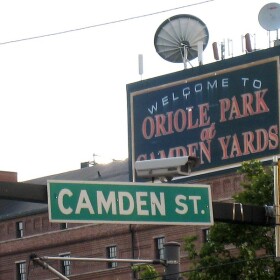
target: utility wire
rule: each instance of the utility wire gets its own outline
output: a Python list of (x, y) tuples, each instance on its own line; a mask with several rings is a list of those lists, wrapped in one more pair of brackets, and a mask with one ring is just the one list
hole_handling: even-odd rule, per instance
[(183, 273), (188, 273), (192, 272), (201, 271), (209, 269), (221, 267), (231, 265), (243, 263), (248, 262), (255, 262), (260, 261), (266, 259), (275, 258), (275, 255), (264, 255), (266, 256), (262, 256), (256, 257), (252, 259), (241, 259), (224, 263), (213, 265), (212, 265), (205, 267), (201, 267), (184, 271), (180, 272)]
[(0, 45), (2, 45), (20, 42), (24, 41), (37, 39), (47, 37), (60, 35), (68, 33), (80, 31), (93, 28), (109, 25), (123, 22), (137, 19), (151, 16), (176, 10), (199, 5), (214, 1), (216, 0), (207, 0), (200, 2), (169, 9), (151, 13), (143, 15), (131, 17), (123, 19), (107, 22), (79, 28), (62, 31), (58, 32), (41, 35), (25, 38), (8, 41), (4, 42), (0, 42)]
[[(256, 257), (252, 259), (241, 259), (224, 263), (219, 264), (215, 265), (211, 265), (206, 267), (201, 267), (193, 269), (185, 270), (186, 271), (181, 271), (180, 274), (186, 273), (195, 272), (201, 271), (209, 269), (221, 267), (231, 265), (243, 263), (248, 262), (255, 262), (267, 259), (271, 259), (271, 258), (275, 259), (275, 255), (264, 255), (266, 256), (262, 256)], [(154, 280), (158, 278), (159, 277), (165, 277), (163, 276), (152, 276), (144, 279)], [(174, 274), (170, 274), (164, 276), (167, 276), (178, 275), (178, 273)], [(144, 280), (143, 278), (139, 278), (136, 280)]]

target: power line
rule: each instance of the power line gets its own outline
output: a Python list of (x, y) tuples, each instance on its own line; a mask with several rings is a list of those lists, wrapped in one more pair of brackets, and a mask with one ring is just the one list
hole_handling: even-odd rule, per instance
[(212, 265), (205, 267), (200, 267), (184, 271), (180, 272), (183, 273), (197, 272), (209, 269), (222, 267), (225, 266), (230, 266), (235, 264), (239, 264), (247, 262), (255, 262), (267, 259), (275, 259), (275, 255), (264, 255), (266, 256), (262, 256), (256, 257), (252, 259), (237, 259), (237, 260), (224, 263), (216, 264), (217, 265)]
[(72, 29), (58, 32), (41, 35), (25, 38), (8, 41), (0, 43), (0, 45), (2, 45), (20, 42), (24, 41), (37, 39), (47, 37), (60, 35), (68, 33), (80, 31), (93, 28), (109, 25), (123, 22), (137, 19), (151, 16), (176, 10), (199, 5), (214, 1), (216, 0), (206, 0), (201, 2), (190, 4), (174, 8), (164, 10), (147, 14), (138, 16), (131, 17), (123, 19), (107, 22), (93, 25), (89, 26)]
[[(209, 269), (222, 267), (227, 266), (231, 266), (236, 264), (240, 264), (248, 262), (255, 262), (264, 260), (269, 259), (275, 259), (275, 255), (264, 255), (266, 256), (262, 256), (256, 257), (252, 259), (241, 259), (224, 263), (217, 264), (215, 265), (211, 265), (206, 267), (202, 267), (181, 271), (180, 274), (186, 273), (197, 272)], [(146, 279), (153, 280), (158, 278), (159, 277), (164, 277), (159, 275), (157, 276), (152, 276), (148, 278), (144, 278)], [(143, 278), (139, 278), (136, 280), (144, 280)], [(171, 276), (174, 274), (167, 274), (169, 275), (164, 275), (167, 276)], [(176, 274), (177, 276), (177, 273)]]

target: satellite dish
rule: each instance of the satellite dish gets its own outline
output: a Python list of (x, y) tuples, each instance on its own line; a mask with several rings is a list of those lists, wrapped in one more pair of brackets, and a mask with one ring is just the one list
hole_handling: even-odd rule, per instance
[(260, 11), (258, 17), (259, 24), (266, 30), (269, 31), (278, 30), (280, 27), (280, 4), (276, 3), (267, 3)]
[(170, 62), (177, 63), (184, 63), (186, 69), (186, 62), (196, 58), (199, 54), (198, 53), (202, 43), (202, 51), (206, 48), (208, 42), (209, 36), (208, 30), (205, 24), (198, 18), (194, 16), (186, 14), (181, 14), (169, 18), (162, 23), (158, 28), (155, 34), (154, 40), (154, 44), (157, 52), (162, 58)]

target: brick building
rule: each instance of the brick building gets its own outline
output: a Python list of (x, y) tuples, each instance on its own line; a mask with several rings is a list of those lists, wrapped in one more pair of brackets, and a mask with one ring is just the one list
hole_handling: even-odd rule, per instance
[[(191, 235), (197, 235), (200, 243), (204, 242), (207, 237), (207, 227), (189, 226), (144, 225), (136, 224), (132, 225), (114, 224), (62, 224), (49, 222), (47, 204), (0, 199), (0, 280), (14, 279), (13, 280), (57, 279), (50, 271), (34, 265), (30, 260), (30, 255), (34, 253), (39, 256), (62, 256), (100, 258), (143, 259), (157, 259), (162, 258), (163, 246), (165, 242), (175, 241), (181, 243), (181, 272), (188, 269), (188, 259), (183, 247), (184, 237)], [(111, 280), (124, 279), (137, 279), (137, 275), (132, 272), (130, 263), (102, 262), (78, 262), (63, 260), (49, 260), (47, 263), (70, 279), (84, 280), (95, 279)], [(120, 162), (116, 161), (106, 165), (96, 165), (69, 172), (28, 181), (29, 183), (40, 184), (46, 184), (48, 179), (87, 181), (103, 181), (128, 182), (128, 160)], [(211, 185), (212, 199), (216, 201), (230, 201), (233, 194), (239, 191), (241, 178), (235, 173), (200, 181)], [(0, 181), (16, 181), (16, 173), (2, 172), (0, 176)], [(157, 265), (157, 270), (163, 274), (163, 266)]]

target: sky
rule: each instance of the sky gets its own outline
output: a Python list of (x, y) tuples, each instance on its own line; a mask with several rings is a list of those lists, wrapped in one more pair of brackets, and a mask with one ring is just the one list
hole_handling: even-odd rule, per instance
[[(242, 50), (242, 37), (247, 33), (251, 33), (252, 45), (258, 49), (265, 49), (269, 47), (269, 34), (258, 22), (258, 14), (262, 7), (272, 1), (256, 0), (163, 0), (158, 1), (106, 0), (99, 1), (87, 0), (11, 0), (0, 2), (0, 115), (1, 124), (0, 145), (0, 170), (18, 172), (18, 182), (54, 174), (79, 169), (81, 162), (92, 161), (94, 153), (97, 164), (115, 159), (120, 160), (128, 158), (127, 108), (126, 85), (141, 80), (183, 70), (183, 64), (173, 63), (164, 60), (156, 52), (154, 45), (154, 35), (161, 23), (172, 16), (180, 14), (189, 14), (197, 17), (206, 24), (209, 34), (209, 41), (203, 55), (203, 64), (213, 63), (212, 42), (226, 42), (226, 58), (245, 54)], [(143, 75), (138, 74), (138, 54), (143, 54)], [(270, 40), (276, 39), (276, 31), (270, 33)], [(231, 42), (232, 50), (227, 51), (227, 42)], [(198, 67), (197, 60), (192, 60), (192, 67)]]

